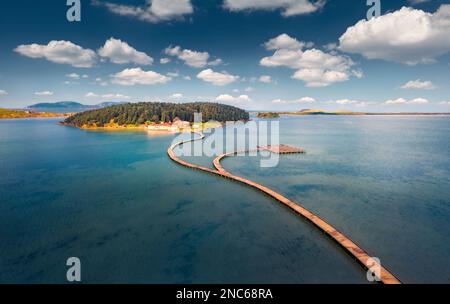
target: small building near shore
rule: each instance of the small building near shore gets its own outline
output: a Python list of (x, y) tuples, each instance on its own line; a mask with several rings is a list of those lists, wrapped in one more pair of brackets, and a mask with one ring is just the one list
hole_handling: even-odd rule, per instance
[(184, 130), (190, 130), (191, 127), (190, 122), (180, 120), (179, 118), (175, 118), (172, 123), (160, 122), (162, 123), (156, 124), (151, 124), (147, 126), (148, 131), (149, 130), (158, 131), (165, 131), (176, 132)]
[(172, 124), (168, 123), (160, 123), (158, 124), (152, 124), (147, 126), (148, 131), (149, 130), (158, 131), (172, 131)]
[(190, 129), (191, 125), (190, 126), (190, 122), (186, 121), (183, 121), (177, 117), (173, 120), (172, 126), (178, 129), (182, 129), (180, 130), (186, 129)]

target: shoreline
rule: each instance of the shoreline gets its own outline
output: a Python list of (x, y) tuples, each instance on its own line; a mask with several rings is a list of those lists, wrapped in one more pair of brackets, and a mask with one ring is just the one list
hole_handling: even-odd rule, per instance
[(39, 119), (52, 118), (56, 119), (57, 118), (64, 118), (69, 116), (30, 116), (28, 117), (0, 117), (0, 120), (18, 120), (35, 119)]
[(57, 114), (53, 115), (53, 113), (46, 113), (41, 115), (30, 114), (32, 115), (18, 116), (0, 116), (0, 120), (5, 120), (24, 119), (34, 119), (53, 118), (66, 118), (70, 116), (71, 115)]
[(224, 127), (222, 124), (218, 125), (207, 125), (207, 123), (202, 123), (205, 125), (200, 128), (194, 129), (195, 128), (172, 130), (156, 129), (152, 130), (147, 128), (147, 125), (131, 126), (118, 126), (120, 125), (101, 127), (92, 127), (84, 126), (80, 127), (62, 122), (58, 122), (58, 125), (63, 126), (70, 127), (82, 130), (89, 131), (112, 132), (124, 132), (128, 131), (133, 132), (133, 131), (138, 132), (145, 132), (152, 135), (173, 135), (183, 133), (198, 133), (205, 130)]
[(180, 133), (180, 132), (171, 131), (167, 130), (151, 130), (147, 129), (145, 125), (139, 126), (127, 127), (129, 126), (99, 127), (86, 127), (84, 126), (80, 127), (64, 123), (65, 122), (59, 122), (58, 125), (68, 127), (74, 128), (86, 131), (94, 131), (111, 132), (115, 132), (138, 131), (150, 133), (155, 134), (168, 135)]

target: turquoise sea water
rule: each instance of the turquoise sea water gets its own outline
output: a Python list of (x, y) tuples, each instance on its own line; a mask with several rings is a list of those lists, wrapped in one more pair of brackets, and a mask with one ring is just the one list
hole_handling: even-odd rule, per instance
[[(0, 283), (66, 283), (66, 259), (73, 256), (81, 258), (83, 283), (366, 283), (365, 273), (357, 263), (317, 229), (277, 203), (249, 188), (212, 176), (181, 167), (167, 159), (166, 150), (174, 136), (153, 137), (144, 132), (90, 132), (57, 125), (55, 119), (0, 120)], [(283, 117), (281, 121), (281, 142), (304, 147), (309, 152), (305, 155), (282, 156), (279, 167), (261, 170), (258, 159), (247, 157), (230, 158), (224, 161), (225, 167), (275, 189), (322, 216), (375, 256), (404, 282), (450, 282), (450, 123), (450, 119), (443, 117)], [(195, 160), (207, 165), (208, 159)]]
[(293, 155), (281, 157), (279, 166), (269, 169), (259, 168), (259, 160), (249, 157), (226, 158), (223, 165), (232, 172), (259, 182), (289, 197), (328, 221), (371, 254), (381, 259), (381, 263), (406, 283), (450, 283), (450, 117), (402, 116), (370, 116), (364, 117), (342, 116), (286, 117), (280, 120), (281, 138), (279, 142), (305, 148), (308, 154), (302, 156)]

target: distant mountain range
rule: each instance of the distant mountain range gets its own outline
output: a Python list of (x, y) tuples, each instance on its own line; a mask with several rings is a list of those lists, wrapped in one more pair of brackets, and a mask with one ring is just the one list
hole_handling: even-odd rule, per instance
[(129, 102), (105, 102), (95, 105), (85, 105), (78, 102), (70, 101), (60, 101), (62, 102), (46, 103), (40, 103), (31, 105), (26, 109), (28, 109), (40, 112), (44, 111), (47, 112), (66, 113), (77, 112), (81, 112), (89, 110), (105, 108), (114, 105), (125, 104)]

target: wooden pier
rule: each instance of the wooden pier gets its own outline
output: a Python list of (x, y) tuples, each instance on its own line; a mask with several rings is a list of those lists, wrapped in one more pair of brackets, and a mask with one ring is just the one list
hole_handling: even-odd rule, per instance
[[(355, 258), (365, 269), (379, 269), (380, 273), (379, 279), (382, 284), (401, 284), (401, 281), (375, 260), (365, 251), (349, 238), (318, 216), (293, 201), (274, 191), (264, 186), (252, 181), (236, 175), (232, 174), (223, 168), (221, 162), (224, 158), (233, 156), (248, 151), (235, 152), (224, 154), (217, 157), (213, 162), (216, 170), (192, 164), (181, 159), (175, 155), (174, 150), (177, 147), (190, 142), (203, 140), (206, 137), (201, 133), (194, 133), (200, 136), (194, 139), (179, 142), (172, 145), (168, 150), (168, 154), (171, 159), (179, 164), (192, 169), (206, 172), (213, 174), (244, 184), (260, 191), (265, 194), (270, 196), (306, 219), (326, 234), (344, 249), (349, 254)], [(257, 148), (259, 149), (281, 154), (305, 153), (305, 150), (285, 145), (261, 147)]]
[(259, 147), (260, 150), (264, 150), (268, 151), (272, 153), (279, 154), (305, 154), (306, 152), (304, 149), (291, 146), (282, 144), (281, 145), (277, 145), (273, 146), (271, 145), (263, 147)]

